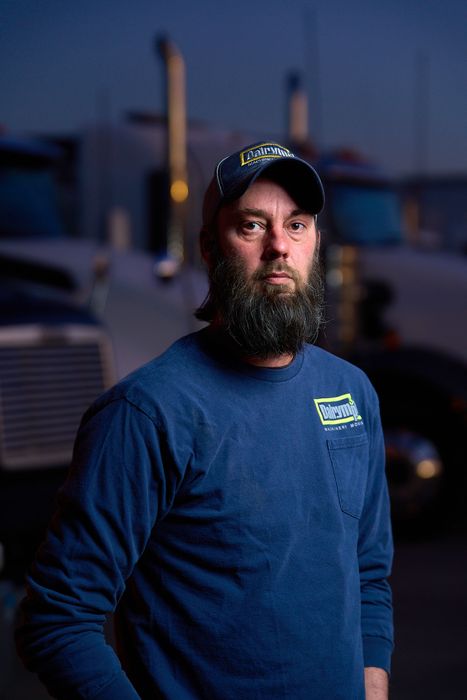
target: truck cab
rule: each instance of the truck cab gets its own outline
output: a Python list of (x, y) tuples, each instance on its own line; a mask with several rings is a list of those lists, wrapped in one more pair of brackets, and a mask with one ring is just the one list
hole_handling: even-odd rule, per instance
[(460, 521), (465, 510), (466, 452), (463, 435), (467, 421), (467, 336), (464, 322), (467, 287), (466, 260), (452, 254), (417, 249), (407, 242), (398, 189), (378, 168), (352, 153), (340, 151), (321, 159), (315, 164), (323, 179), (327, 196), (326, 212), (322, 221), (329, 322), (322, 339), (323, 345), (348, 358), (366, 370), (379, 395), (387, 450), (387, 470), (395, 528), (405, 532), (426, 531), (450, 520)]
[(57, 241), (65, 237), (58, 208), (54, 183), (54, 166), (59, 156), (57, 149), (44, 143), (1, 137), (0, 142), (0, 522), (0, 549), (4, 576), (21, 576), (40, 540), (52, 510), (55, 493), (65, 476), (71, 457), (74, 438), (81, 416), (91, 401), (114, 381), (113, 352), (108, 332), (79, 296), (79, 286), (69, 270), (49, 260), (40, 261), (27, 254), (28, 246), (37, 241)]

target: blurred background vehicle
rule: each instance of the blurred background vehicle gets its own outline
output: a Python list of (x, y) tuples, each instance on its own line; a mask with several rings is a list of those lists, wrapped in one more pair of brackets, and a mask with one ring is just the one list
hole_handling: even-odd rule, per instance
[(61, 149), (47, 142), (0, 137), (0, 545), (2, 549), (3, 574), (21, 579), (51, 515), (54, 496), (69, 467), (75, 434), (82, 415), (93, 399), (119, 378), (166, 348), (168, 344), (197, 325), (190, 311), (193, 298), (202, 299), (206, 285), (203, 273), (187, 269), (181, 269), (169, 287), (163, 275), (154, 273), (155, 259), (141, 251), (104, 247), (98, 242), (69, 237), (63, 226), (56, 179), (59, 174)]
[[(0, 253), (0, 496), (0, 540), (5, 575), (22, 576), (49, 518), (54, 494), (70, 461), (74, 436), (81, 416), (87, 405), (115, 379), (111, 346), (108, 333), (89, 307), (76, 298), (77, 285), (71, 270), (53, 261), (53, 256), (42, 261), (1, 248)], [(47, 144), (0, 138), (0, 239), (11, 238), (17, 243), (44, 239), (59, 240), (64, 235), (55, 201), (51, 164), (58, 158), (58, 150)]]
[[(217, 159), (255, 139), (258, 135), (215, 130), (186, 119), (184, 60), (178, 48), (166, 37), (158, 37), (155, 47), (165, 75), (165, 115), (130, 113), (122, 124), (97, 123), (73, 139), (53, 138), (31, 141), (3, 136), (0, 141), (0, 264), (2, 275), (2, 313), (0, 331), (1, 430), (0, 435), (0, 540), (4, 549), (4, 568), (21, 576), (50, 516), (54, 493), (65, 475), (80, 417), (95, 396), (116, 380), (163, 351), (176, 338), (199, 327), (192, 314), (207, 290), (197, 243), (202, 197)], [(307, 125), (307, 97), (295, 72), (287, 80), (287, 130), (279, 140), (315, 165), (323, 178), (328, 201), (321, 222), (327, 297), (327, 322), (319, 340), (323, 346), (358, 363), (369, 375), (379, 393), (387, 447), (387, 468), (395, 527), (410, 532), (423, 531), (461, 513), (465, 505), (466, 451), (463, 439), (467, 401), (467, 328), (459, 322), (467, 292), (467, 262), (452, 250), (431, 252), (418, 243), (413, 220), (422, 203), (386, 176), (382, 169), (351, 150), (320, 152), (310, 138)]]
[[(393, 584), (397, 635), (391, 695), (396, 700), (459, 700), (465, 697), (466, 544), (465, 519), (465, 424), (467, 188), (464, 74), (467, 5), (459, 0), (443, 4), (353, 2), (297, 3), (274, 0), (239, 0), (235, 4), (172, 2), (35, 3), (25, 0), (0, 7), (1, 92), (0, 227), (14, 201), (26, 226), (3, 229), (0, 236), (0, 359), (0, 549), (0, 700), (45, 700), (47, 693), (16, 659), (11, 635), (25, 570), (51, 511), (54, 495), (66, 472), (74, 430), (90, 395), (160, 352), (177, 337), (198, 327), (191, 314), (207, 290), (197, 246), (201, 198), (217, 158), (262, 138), (288, 144), (320, 168), (328, 194), (327, 218), (322, 218), (329, 318), (320, 343), (362, 364), (379, 389), (388, 446), (388, 472), (397, 537)], [(3, 413), (8, 414), (8, 445), (36, 446), (18, 462), (3, 463)], [(50, 412), (37, 415), (37, 388), (45, 385), (38, 362), (54, 382)], [(153, 29), (168, 27), (187, 55), (187, 110), (183, 56), (166, 36), (151, 40)], [(299, 66), (307, 89), (287, 76), (287, 94), (283, 100), (284, 75), (290, 66)], [(75, 419), (58, 409), (67, 386)], [(73, 375), (84, 371), (94, 369), (79, 393)], [(49, 454), (37, 441), (38, 431), (51, 441)], [(41, 343), (61, 356), (56, 368)], [(164, 70), (154, 71), (153, 51)], [(6, 162), (17, 164), (7, 177)]]

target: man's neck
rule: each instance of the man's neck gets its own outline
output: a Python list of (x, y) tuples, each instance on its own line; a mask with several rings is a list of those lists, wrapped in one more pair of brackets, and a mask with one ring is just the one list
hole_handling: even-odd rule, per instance
[(215, 320), (210, 325), (210, 331), (213, 336), (217, 336), (217, 342), (232, 351), (244, 362), (253, 366), (268, 368), (280, 368), (288, 365), (294, 360), (294, 355), (290, 353), (276, 356), (269, 356), (265, 358), (261, 358), (253, 356), (249, 356), (241, 353), (238, 347), (235, 347), (228, 335), (224, 330), (221, 323)]
[(289, 354), (273, 357), (261, 358), (253, 357), (245, 357), (243, 358), (245, 362), (254, 366), (268, 368), (277, 368), (284, 367), (290, 364), (294, 360), (293, 355)]

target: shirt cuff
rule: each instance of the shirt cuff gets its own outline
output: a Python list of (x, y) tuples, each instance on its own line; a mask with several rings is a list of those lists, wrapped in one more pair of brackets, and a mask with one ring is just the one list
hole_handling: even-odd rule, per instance
[(391, 667), (391, 657), (393, 649), (393, 645), (391, 641), (383, 637), (371, 636), (367, 636), (363, 638), (363, 645), (364, 667), (375, 667), (384, 669), (389, 675)]

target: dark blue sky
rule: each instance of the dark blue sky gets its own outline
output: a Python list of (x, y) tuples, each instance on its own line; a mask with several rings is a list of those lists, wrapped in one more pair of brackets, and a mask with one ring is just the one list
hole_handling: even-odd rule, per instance
[[(189, 116), (217, 125), (281, 138), (285, 127), (285, 76), (290, 69), (303, 70), (310, 97), (310, 126), (324, 146), (346, 145), (358, 148), (394, 172), (410, 172), (414, 168), (415, 130), (422, 128), (423, 159), (429, 172), (467, 172), (467, 2), (463, 0), (276, 0), (238, 0), (229, 3), (218, 0), (39, 0), (0, 0), (0, 122), (12, 131), (73, 131), (96, 118), (100, 95), (107, 94), (113, 119), (119, 119), (126, 109), (162, 110), (161, 67), (153, 52), (154, 35), (166, 31), (183, 51), (187, 66)], [(425, 84), (417, 80), (419, 61), (424, 65)], [(424, 113), (422, 121), (413, 119), (416, 111)]]

